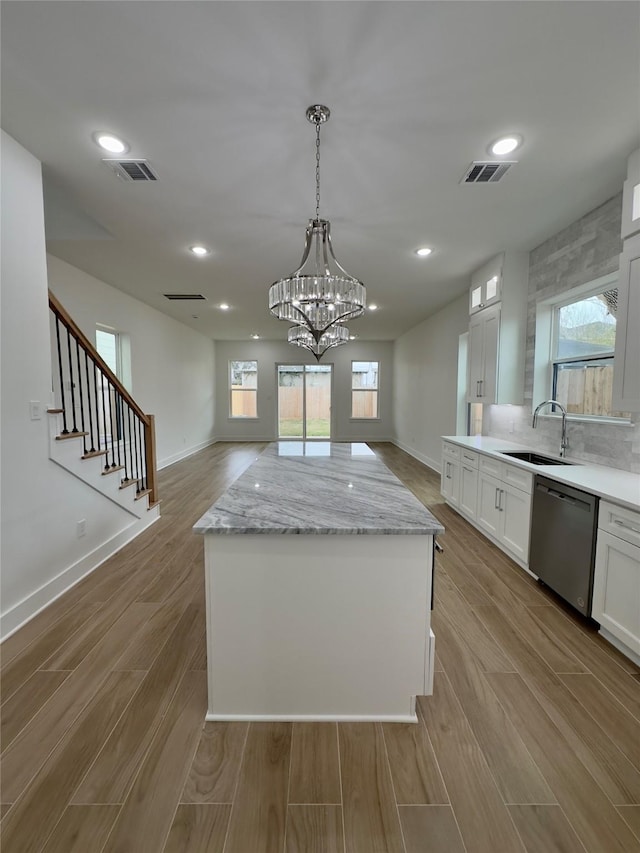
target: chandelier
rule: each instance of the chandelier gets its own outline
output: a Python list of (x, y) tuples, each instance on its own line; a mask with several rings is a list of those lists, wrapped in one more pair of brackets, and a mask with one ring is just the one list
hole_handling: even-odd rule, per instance
[(288, 342), (307, 349), (313, 353), (318, 361), (327, 350), (346, 343), (350, 336), (345, 323), (362, 315), (366, 306), (366, 290), (363, 284), (347, 272), (336, 259), (332, 246), (329, 221), (320, 218), (320, 126), (330, 117), (330, 110), (324, 105), (311, 105), (306, 112), (307, 120), (316, 125), (316, 214), (306, 227), (305, 246), (300, 266), (289, 276), (276, 281), (269, 289), (269, 309), (277, 318), (294, 324), (288, 331)]

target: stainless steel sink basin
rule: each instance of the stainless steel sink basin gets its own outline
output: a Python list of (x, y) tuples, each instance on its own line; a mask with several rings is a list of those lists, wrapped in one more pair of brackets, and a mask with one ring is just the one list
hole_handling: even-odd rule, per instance
[(501, 454), (528, 462), (535, 465), (570, 465), (575, 464), (569, 461), (556, 459), (531, 451), (513, 451), (509, 452), (505, 451), (501, 451)]

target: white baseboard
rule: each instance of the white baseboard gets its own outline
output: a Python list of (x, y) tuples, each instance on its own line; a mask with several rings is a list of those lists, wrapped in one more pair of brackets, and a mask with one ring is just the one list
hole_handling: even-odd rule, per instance
[(216, 443), (221, 439), (215, 438), (211, 438), (196, 445), (194, 445), (168, 457), (157, 461), (157, 471), (167, 467), (192, 455)]
[(69, 590), (152, 524), (160, 517), (158, 507), (155, 507), (121, 531), (97, 547), (0, 616), (0, 643), (6, 639)]
[(218, 714), (206, 713), (205, 721), (224, 721), (283, 722), (383, 722), (418, 723), (417, 714), (379, 716), (375, 715), (270, 715)]
[(640, 666), (640, 656), (607, 630), (601, 626), (598, 633), (608, 642), (638, 666)]
[(441, 463), (439, 460), (434, 460), (427, 456), (420, 453), (413, 448), (396, 439), (390, 439), (391, 443), (398, 447), (440, 475)]

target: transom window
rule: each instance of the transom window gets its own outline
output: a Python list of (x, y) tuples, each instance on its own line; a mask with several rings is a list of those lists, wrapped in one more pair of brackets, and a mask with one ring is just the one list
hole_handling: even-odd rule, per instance
[(257, 361), (229, 361), (230, 412), (230, 418), (257, 418)]
[(617, 302), (617, 288), (612, 288), (557, 305), (554, 309), (552, 345), (552, 397), (564, 405), (568, 413), (589, 416), (629, 418), (629, 414), (612, 411), (612, 388), (616, 326)]
[(379, 402), (378, 398), (379, 384), (379, 363), (375, 361), (352, 361), (352, 418), (367, 419), (377, 419), (379, 415)]

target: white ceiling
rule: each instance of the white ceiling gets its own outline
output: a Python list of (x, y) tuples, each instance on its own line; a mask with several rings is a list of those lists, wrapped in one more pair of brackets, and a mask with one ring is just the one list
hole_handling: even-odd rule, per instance
[[(272, 318), (266, 306), (269, 284), (298, 267), (307, 220), (315, 213), (315, 130), (304, 118), (308, 104), (328, 104), (333, 115), (322, 131), (322, 216), (331, 220), (334, 246), (339, 262), (367, 285), (369, 299), (381, 308), (354, 322), (351, 330), (364, 339), (393, 339), (466, 290), (471, 271), (503, 249), (529, 250), (621, 190), (628, 155), (640, 142), (640, 6), (637, 2), (196, 2), (2, 2), (2, 126), (43, 163), (46, 185), (48, 241), (52, 254), (217, 339), (286, 338), (286, 325)], [(132, 145), (128, 156), (148, 158), (159, 175), (158, 183), (124, 183), (105, 167), (91, 136), (97, 129), (119, 134)], [(462, 185), (458, 182), (473, 159), (488, 159), (487, 144), (506, 132), (519, 132), (525, 140), (516, 165), (495, 185)], [(205, 303), (168, 303), (163, 292), (202, 292)], [(199, 261), (186, 250), (198, 241), (214, 249), (210, 257)], [(432, 257), (419, 260), (412, 251), (423, 244), (435, 248)], [(216, 309), (221, 300), (232, 306), (226, 314)]]

